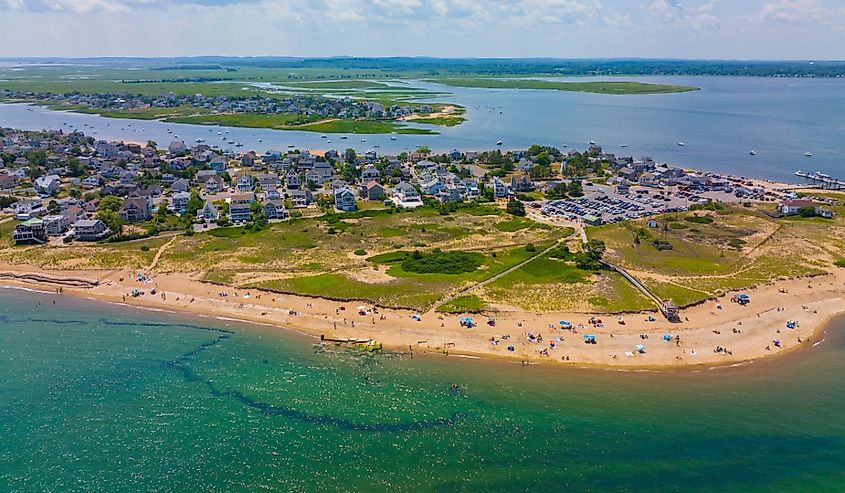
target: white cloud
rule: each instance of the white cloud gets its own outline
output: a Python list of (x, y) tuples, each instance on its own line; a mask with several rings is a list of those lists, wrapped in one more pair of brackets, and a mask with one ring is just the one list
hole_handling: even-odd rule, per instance
[(696, 7), (689, 8), (674, 0), (655, 0), (649, 5), (648, 10), (651, 15), (667, 25), (674, 25), (686, 28), (690, 28), (701, 31), (704, 30), (718, 30), (721, 26), (720, 19), (711, 13), (716, 5), (712, 2), (706, 3)]
[(792, 24), (800, 24), (810, 22), (818, 22), (827, 23), (838, 17), (845, 16), (845, 7), (834, 9), (827, 7), (824, 3), (819, 0), (776, 0), (774, 1), (768, 1), (764, 3), (758, 14), (758, 18), (765, 22), (770, 22)]

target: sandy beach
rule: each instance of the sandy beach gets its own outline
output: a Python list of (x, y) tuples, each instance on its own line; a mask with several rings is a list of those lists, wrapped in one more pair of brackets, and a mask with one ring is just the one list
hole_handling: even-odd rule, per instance
[[(618, 316), (560, 313), (499, 312), (482, 315), (465, 315), (473, 318), (475, 326), (470, 328), (461, 325), (462, 316), (379, 308), (363, 302), (345, 302), (232, 288), (200, 282), (184, 274), (151, 275), (147, 281), (139, 281), (136, 273), (125, 271), (43, 271), (25, 266), (1, 265), (0, 285), (29, 287), (76, 296), (113, 303), (265, 324), (314, 336), (332, 339), (372, 339), (392, 350), (443, 353), (452, 356), (507, 358), (517, 362), (629, 368), (665, 368), (728, 365), (779, 355), (796, 348), (820, 343), (825, 322), (845, 311), (845, 271), (838, 269), (825, 276), (780, 282), (747, 290), (752, 300), (746, 307), (730, 301), (734, 293), (681, 311), (681, 323), (670, 323), (655, 313), (627, 314), (622, 321)], [(66, 286), (44, 280), (43, 275), (53, 279), (88, 279), (99, 283), (93, 287)], [(596, 344), (586, 344), (584, 335), (595, 336)], [(35, 279), (15, 279), (22, 274), (36, 274)], [(561, 327), (561, 320), (572, 324), (571, 328)], [(133, 290), (140, 290), (145, 294), (132, 297)], [(495, 317), (495, 325), (489, 324), (487, 316)], [(788, 322), (797, 322), (794, 328), (787, 328)], [(637, 345), (643, 346), (644, 352), (637, 352)], [(602, 321), (591, 325), (590, 319)]]

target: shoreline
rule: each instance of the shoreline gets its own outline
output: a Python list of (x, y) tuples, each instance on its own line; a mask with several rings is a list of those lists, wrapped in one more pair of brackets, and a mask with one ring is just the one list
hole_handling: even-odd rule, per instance
[[(1, 266), (0, 286), (29, 289), (53, 295), (61, 288), (63, 294), (116, 305), (271, 327), (315, 338), (375, 340), (387, 350), (473, 359), (498, 360), (521, 364), (547, 364), (569, 367), (615, 370), (691, 370), (744, 365), (814, 346), (835, 317), (845, 313), (845, 272), (841, 269), (817, 278), (797, 279), (760, 286), (745, 291), (752, 296), (752, 303), (744, 307), (728, 302), (734, 292), (681, 311), (682, 323), (673, 324), (661, 319), (649, 323), (645, 318), (653, 313), (628, 314), (621, 326), (617, 315), (510, 311), (496, 313), (495, 326), (485, 324), (485, 318), (474, 315), (445, 315), (431, 311), (420, 314), (419, 321), (412, 319), (413, 311), (373, 307), (367, 302), (342, 302), (250, 289), (236, 289), (198, 281), (185, 274), (160, 274), (144, 285), (129, 271), (52, 271), (23, 266)], [(82, 288), (44, 280), (68, 278), (96, 280), (97, 286)], [(471, 316), (478, 325), (470, 329), (460, 326), (459, 319)], [(589, 317), (603, 318), (603, 327), (589, 325)], [(595, 335), (598, 344), (585, 344), (583, 335)], [(561, 319), (572, 322), (573, 331), (557, 325)], [(11, 274), (30, 274), (29, 279), (10, 279)], [(634, 348), (639, 344), (645, 345), (645, 354), (638, 354)], [(799, 321), (795, 329), (786, 328), (787, 321)], [(543, 340), (529, 340), (528, 334), (541, 335)], [(148, 292), (132, 298), (132, 289)], [(717, 347), (725, 348), (724, 352), (714, 352)], [(157, 294), (148, 293), (155, 286)]]

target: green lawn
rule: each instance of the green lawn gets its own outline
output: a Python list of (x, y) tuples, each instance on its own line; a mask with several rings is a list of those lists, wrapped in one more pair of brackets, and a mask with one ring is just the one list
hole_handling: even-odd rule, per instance
[(341, 119), (300, 126), (295, 129), (299, 130), (326, 133), (374, 134), (387, 134), (391, 133), (402, 134), (433, 135), (438, 135), (439, 133), (429, 129), (422, 129), (410, 127), (404, 125), (393, 121), (377, 120), (363, 120)]
[(436, 311), (443, 313), (478, 313), (484, 311), (486, 308), (486, 303), (476, 295), (465, 295), (453, 299), (437, 307)]

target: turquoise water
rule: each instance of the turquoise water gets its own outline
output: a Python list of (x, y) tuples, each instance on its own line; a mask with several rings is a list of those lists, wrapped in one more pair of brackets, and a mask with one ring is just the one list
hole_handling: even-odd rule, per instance
[(3, 290), (0, 299), (0, 492), (84, 491), (134, 492), (139, 491), (392, 491), (537, 491), (710, 492), (843, 491), (845, 487), (845, 319), (833, 324), (823, 344), (769, 363), (729, 369), (658, 373), (606, 372), (424, 357), (371, 356), (315, 351), (311, 340), (274, 329), (127, 309), (52, 296)]

